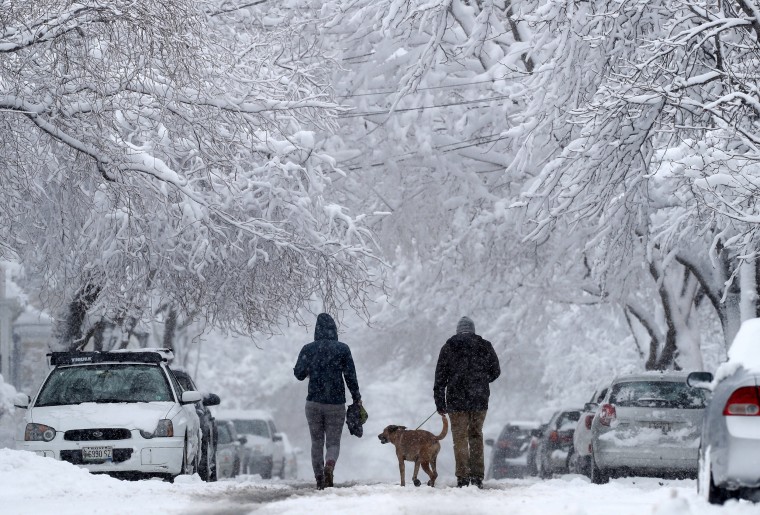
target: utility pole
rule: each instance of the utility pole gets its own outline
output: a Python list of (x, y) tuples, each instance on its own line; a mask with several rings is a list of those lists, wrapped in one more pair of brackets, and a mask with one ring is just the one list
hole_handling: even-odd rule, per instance
[(13, 343), (12, 336), (12, 301), (6, 297), (6, 269), (0, 264), (0, 372), (6, 382), (11, 382), (11, 373), (10, 368), (11, 364)]

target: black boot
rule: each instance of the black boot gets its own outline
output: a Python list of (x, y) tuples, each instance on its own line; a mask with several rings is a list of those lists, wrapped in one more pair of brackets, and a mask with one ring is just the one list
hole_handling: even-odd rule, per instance
[(483, 489), (483, 480), (480, 478), (473, 477), (471, 478), (470, 479), (470, 484), (480, 489)]
[(332, 461), (328, 461), (324, 469), (324, 487), (333, 487), (333, 477), (335, 462), (331, 460)]
[(469, 486), (470, 482), (470, 479), (466, 477), (457, 477), (457, 487), (459, 488)]
[(324, 477), (322, 476), (317, 476), (315, 477), (316, 481), (316, 486), (318, 490), (322, 490), (325, 488)]

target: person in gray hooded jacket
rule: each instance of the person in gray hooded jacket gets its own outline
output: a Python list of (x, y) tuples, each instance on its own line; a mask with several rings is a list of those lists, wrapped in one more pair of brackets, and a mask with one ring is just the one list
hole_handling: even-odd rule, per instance
[(338, 341), (337, 327), (332, 317), (324, 312), (318, 315), (313, 342), (306, 345), (301, 350), (294, 368), (294, 375), (299, 381), (309, 378), (308, 391), (305, 410), (311, 438), (311, 453), (312, 465), (318, 489), (333, 486), (333, 473), (339, 455), (342, 430), (346, 415), (346, 402), (345, 385), (347, 385), (354, 403), (361, 404), (361, 398), (354, 364), (350, 349), (346, 344)]

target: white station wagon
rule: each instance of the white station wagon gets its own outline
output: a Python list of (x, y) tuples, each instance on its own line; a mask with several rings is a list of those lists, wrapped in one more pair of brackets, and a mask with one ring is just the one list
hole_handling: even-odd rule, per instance
[(163, 349), (136, 351), (49, 353), (52, 368), (34, 399), (22, 394), (15, 400), (16, 407), (28, 409), (17, 436), (19, 448), (84, 467), (92, 471), (127, 477), (156, 476), (171, 479), (180, 474), (191, 474), (197, 470), (200, 457), (200, 423), (193, 403), (202, 399), (199, 392), (182, 390), (168, 367), (168, 362), (173, 357), (171, 351)]

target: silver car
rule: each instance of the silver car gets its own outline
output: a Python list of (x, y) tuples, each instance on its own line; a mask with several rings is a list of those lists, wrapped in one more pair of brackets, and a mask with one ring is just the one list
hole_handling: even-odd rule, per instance
[(597, 484), (606, 483), (611, 476), (638, 475), (651, 475), (661, 477), (696, 477), (698, 468), (698, 452), (703, 415), (708, 397), (707, 391), (689, 387), (686, 382), (687, 375), (679, 373), (648, 373), (636, 375), (627, 375), (614, 379), (604, 400), (592, 422), (592, 445), (591, 476), (592, 482)]
[(591, 433), (592, 423), (601, 403), (607, 394), (608, 386), (604, 386), (596, 390), (591, 397), (590, 401), (585, 404), (579, 421), (573, 435), (573, 448), (569, 461), (569, 469), (571, 473), (576, 473), (585, 475), (590, 477), (591, 471), (591, 445), (592, 435)]
[(705, 371), (689, 374), (689, 384), (701, 388), (712, 386), (712, 399), (705, 413), (699, 457), (700, 461), (698, 487), (700, 492), (711, 504), (722, 504), (730, 498), (743, 497), (757, 500), (760, 493), (760, 410), (760, 372), (751, 372), (742, 367), (737, 367), (733, 372), (724, 376), (716, 384), (708, 385), (713, 376)]

